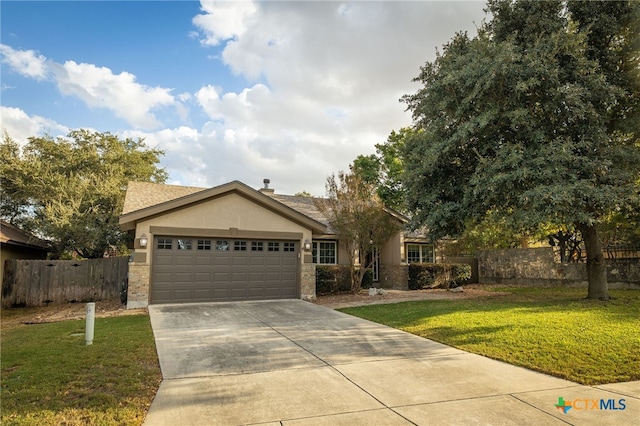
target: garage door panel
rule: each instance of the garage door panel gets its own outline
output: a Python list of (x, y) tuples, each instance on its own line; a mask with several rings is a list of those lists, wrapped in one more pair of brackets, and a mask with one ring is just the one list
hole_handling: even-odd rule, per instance
[(296, 268), (297, 264), (297, 257), (293, 256), (289, 257), (285, 257), (281, 258), (282, 266), (287, 267), (291, 267)]
[(181, 253), (175, 256), (174, 255), (175, 262), (174, 260), (174, 265), (179, 266), (192, 266), (194, 263), (194, 256), (190, 253), (184, 254), (186, 253)]
[(194, 279), (196, 282), (205, 283), (210, 283), (212, 280), (212, 275), (214, 275), (210, 272), (195, 272), (194, 275)]
[(178, 283), (188, 283), (193, 282), (193, 274), (189, 272), (176, 272), (174, 276), (175, 281)]
[(242, 254), (238, 256), (234, 256), (229, 264), (229, 265), (236, 266), (247, 266), (249, 265), (250, 257)]
[(251, 272), (249, 275), (249, 281), (252, 282), (264, 282), (265, 278), (265, 276), (264, 272), (258, 271), (260, 272)]
[[(296, 252), (284, 252), (284, 243), (263, 241), (254, 245), (263, 247), (262, 251), (250, 249), (254, 246), (252, 240), (228, 240), (228, 250), (217, 250), (215, 240), (211, 242), (210, 247), (203, 243), (208, 240), (193, 238), (173, 238), (174, 244), (170, 247), (165, 244), (162, 250), (156, 239), (152, 266), (151, 303), (258, 300), (263, 299), (296, 298), (298, 293), (298, 258)], [(177, 240), (183, 241), (183, 245), (178, 248)], [(234, 250), (236, 246), (247, 250)], [(185, 244), (192, 239), (192, 245)], [(170, 237), (157, 237), (166, 240)]]
[(290, 272), (285, 271), (281, 273), (281, 279), (282, 281), (291, 282), (295, 281), (297, 273), (296, 275), (296, 273), (292, 271)]
[(212, 261), (212, 259), (211, 255), (207, 255), (197, 254), (194, 258), (194, 266), (207, 266), (211, 265)]

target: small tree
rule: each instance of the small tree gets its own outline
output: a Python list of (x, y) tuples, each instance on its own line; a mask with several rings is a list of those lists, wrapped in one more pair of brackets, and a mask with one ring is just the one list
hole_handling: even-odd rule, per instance
[(330, 227), (336, 235), (341, 245), (345, 248), (351, 268), (351, 289), (354, 293), (361, 289), (363, 277), (374, 262), (374, 256), (367, 256), (373, 253), (374, 249), (379, 249), (395, 234), (401, 230), (401, 221), (390, 212), (379, 199), (374, 186), (366, 182), (357, 174), (348, 174), (340, 171), (337, 178), (334, 174), (327, 178), (326, 188), (327, 198), (314, 200), (317, 207), (326, 217)]

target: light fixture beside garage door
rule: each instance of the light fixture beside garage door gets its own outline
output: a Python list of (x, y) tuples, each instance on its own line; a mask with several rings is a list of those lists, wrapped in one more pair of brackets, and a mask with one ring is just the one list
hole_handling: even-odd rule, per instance
[(304, 251), (308, 252), (311, 251), (312, 245), (311, 243), (307, 238), (304, 242), (303, 247)]
[(148, 239), (146, 233), (143, 233), (139, 239), (139, 246), (142, 247), (146, 247), (148, 242)]

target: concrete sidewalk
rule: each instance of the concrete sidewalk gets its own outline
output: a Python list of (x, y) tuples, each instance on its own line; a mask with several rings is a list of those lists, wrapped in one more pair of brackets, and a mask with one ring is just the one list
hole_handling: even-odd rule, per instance
[[(149, 309), (164, 379), (147, 416), (145, 425), (229, 425), (252, 424), (283, 425), (442, 425), (458, 424), (503, 425), (640, 425), (640, 382), (587, 387), (462, 351), (397, 330), (299, 300), (282, 301), (168, 305), (152, 305)], [(565, 413), (555, 406), (561, 398), (575, 405)], [(600, 400), (604, 400), (607, 410), (600, 410)]]

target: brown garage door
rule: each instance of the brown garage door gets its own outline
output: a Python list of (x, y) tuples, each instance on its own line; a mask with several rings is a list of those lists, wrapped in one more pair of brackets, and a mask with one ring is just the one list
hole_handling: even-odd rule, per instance
[(151, 282), (151, 303), (211, 302), (294, 298), (298, 298), (297, 271), (297, 242), (291, 241), (251, 240), (156, 236), (154, 240), (154, 251)]

